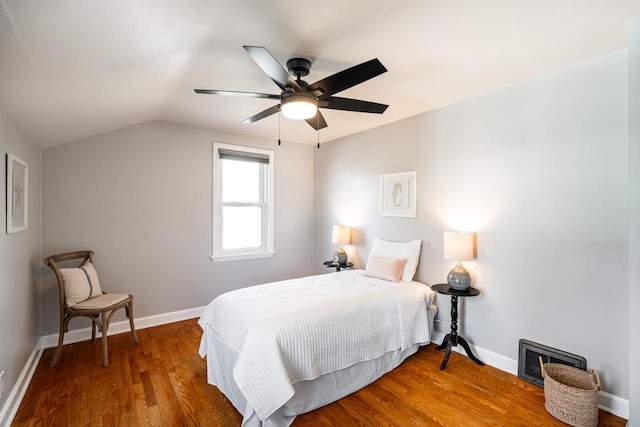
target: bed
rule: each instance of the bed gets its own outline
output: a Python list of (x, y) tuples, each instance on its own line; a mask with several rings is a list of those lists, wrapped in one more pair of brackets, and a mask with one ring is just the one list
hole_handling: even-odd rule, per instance
[[(407, 251), (407, 244), (381, 241), (379, 245), (375, 239), (366, 270), (350, 270), (248, 287), (223, 294), (209, 304), (199, 321), (203, 334), (200, 345), (200, 356), (206, 356), (208, 382), (221, 390), (243, 416), (243, 426), (289, 426), (298, 414), (305, 413), (337, 400), (371, 383), (400, 364), (422, 346), (430, 342), (436, 308), (433, 304), (434, 294), (428, 286), (412, 280), (420, 250)], [(379, 256), (375, 253), (390, 254), (394, 256)]]

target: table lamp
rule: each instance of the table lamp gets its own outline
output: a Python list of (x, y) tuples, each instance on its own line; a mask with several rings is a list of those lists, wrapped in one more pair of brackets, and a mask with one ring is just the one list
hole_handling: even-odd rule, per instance
[[(334, 225), (332, 233), (332, 243), (335, 244), (341, 245), (350, 244), (351, 236), (351, 228), (346, 226), (342, 226)], [(338, 250), (334, 253), (333, 257), (333, 261), (343, 265), (347, 262), (348, 258), (347, 254), (343, 248), (339, 246)]]
[(447, 277), (447, 282), (451, 288), (459, 290), (465, 290), (469, 288), (471, 284), (471, 277), (467, 270), (462, 265), (461, 261), (469, 261), (473, 259), (473, 233), (453, 232), (444, 232), (444, 258), (448, 260), (457, 261), (456, 265), (449, 273)]

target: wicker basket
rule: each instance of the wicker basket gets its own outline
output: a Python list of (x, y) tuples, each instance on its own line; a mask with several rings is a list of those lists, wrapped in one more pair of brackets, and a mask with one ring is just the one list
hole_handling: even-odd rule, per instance
[(596, 370), (592, 368), (591, 373), (574, 367), (555, 363), (543, 363), (542, 357), (539, 357), (542, 375), (544, 379), (545, 408), (552, 416), (570, 425), (578, 427), (593, 427), (598, 425), (598, 409), (597, 396), (601, 385), (599, 376)]

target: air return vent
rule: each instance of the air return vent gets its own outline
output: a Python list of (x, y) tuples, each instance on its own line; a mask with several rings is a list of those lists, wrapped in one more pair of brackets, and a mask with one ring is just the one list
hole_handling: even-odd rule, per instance
[(542, 378), (539, 360), (540, 355), (545, 363), (558, 363), (576, 367), (583, 370), (587, 369), (587, 360), (583, 357), (527, 340), (521, 339), (519, 343), (518, 372), (518, 377), (522, 379), (542, 387), (544, 383)]

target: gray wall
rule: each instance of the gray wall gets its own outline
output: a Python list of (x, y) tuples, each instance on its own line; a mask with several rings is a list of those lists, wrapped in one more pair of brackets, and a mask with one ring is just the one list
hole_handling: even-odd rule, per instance
[(640, 358), (640, 305), (640, 19), (630, 23), (629, 28), (629, 102), (630, 131), (629, 138), (630, 152), (630, 210), (629, 275), (630, 291), (629, 295), (630, 319), (630, 347), (629, 360), (637, 363), (630, 363), (629, 373), (630, 383), (629, 397), (630, 405), (630, 426), (640, 426), (640, 367), (637, 362)]
[[(40, 275), (43, 264), (41, 253), (41, 224), (40, 151), (31, 144), (20, 132), (5, 113), (0, 110), (0, 149), (2, 169), (1, 191), (2, 197), (0, 244), (0, 370), (5, 370), (5, 391), (0, 401), (0, 409), (4, 406), (7, 399), (37, 342), (40, 335), (39, 322), (40, 310), (39, 297)], [(12, 153), (27, 162), (29, 167), (28, 185), (28, 230), (6, 235), (6, 153)]]
[[(346, 248), (356, 265), (363, 268), (374, 236), (399, 241), (424, 238), (417, 280), (430, 284), (443, 282), (454, 263), (443, 260), (443, 232), (455, 229), (477, 232), (477, 260), (465, 263), (482, 295), (462, 303), (462, 333), (478, 346), (516, 360), (520, 337), (582, 355), (602, 374), (604, 390), (623, 398), (628, 397), (629, 378), (628, 233), (629, 209), (627, 69), (627, 52), (619, 52), (466, 101), (323, 145), (315, 154), (315, 273), (323, 272), (322, 261), (328, 259), (335, 249), (330, 240), (332, 224), (355, 226), (353, 245)], [(416, 170), (418, 171), (418, 213), (416, 219), (379, 217), (379, 174)], [(449, 319), (449, 301), (440, 297), (440, 319)], [(442, 332), (449, 326), (445, 321), (439, 328)]]
[[(43, 251), (45, 255), (90, 247), (96, 252), (95, 264), (104, 290), (127, 291), (134, 295), (136, 318), (208, 305), (214, 297), (228, 290), (264, 282), (311, 274), (313, 205), (313, 147), (294, 144), (277, 145), (276, 141), (222, 133), (207, 129), (160, 121), (145, 123), (45, 150), (43, 156)], [(275, 256), (271, 258), (213, 263), (210, 258), (212, 250), (212, 141), (240, 144), (275, 150)], [(43, 335), (57, 333), (57, 313), (55, 280), (52, 273), (43, 279)], [(82, 318), (71, 322), (71, 329), (89, 326)]]

